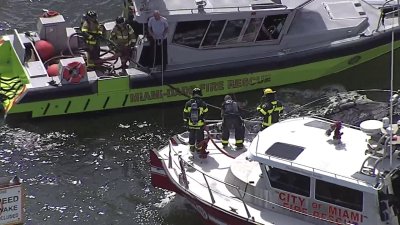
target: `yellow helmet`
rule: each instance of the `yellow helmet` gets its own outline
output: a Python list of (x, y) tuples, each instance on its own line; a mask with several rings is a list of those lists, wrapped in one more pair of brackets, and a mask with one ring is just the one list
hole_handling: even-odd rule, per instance
[(271, 94), (271, 93), (275, 93), (275, 91), (270, 88), (266, 88), (265, 90), (264, 88), (264, 95)]

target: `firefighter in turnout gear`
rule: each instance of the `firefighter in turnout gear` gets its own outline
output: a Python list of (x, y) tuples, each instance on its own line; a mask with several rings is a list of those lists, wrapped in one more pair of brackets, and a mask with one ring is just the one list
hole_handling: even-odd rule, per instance
[(226, 95), (222, 104), (221, 111), (221, 116), (223, 120), (222, 125), (222, 144), (224, 148), (228, 147), (230, 132), (230, 131), (233, 127), (235, 131), (236, 146), (238, 150), (239, 149), (243, 148), (244, 134), (245, 130), (243, 121), (240, 115), (239, 108), (237, 102), (233, 101), (230, 95)]
[(192, 98), (187, 101), (184, 108), (183, 113), (183, 119), (185, 124), (188, 128), (189, 132), (189, 139), (190, 151), (193, 152), (196, 150), (199, 152), (202, 147), (196, 145), (204, 140), (204, 136), (205, 116), (207, 114), (208, 110), (207, 104), (201, 99), (202, 95), (202, 92), (200, 88), (194, 88), (192, 92)]
[(262, 98), (262, 103), (257, 107), (257, 111), (263, 116), (263, 120), (261, 130), (263, 130), (266, 128), (279, 121), (280, 116), (282, 113), (284, 108), (280, 101), (276, 100), (276, 92), (271, 89), (272, 88), (268, 88), (264, 90), (264, 94)]
[(133, 29), (132, 28), (125, 20), (122, 16), (118, 16), (116, 20), (116, 24), (111, 33), (110, 38), (111, 41), (116, 44), (116, 56), (120, 57), (121, 61), (121, 68), (123, 69), (127, 69), (127, 65), (126, 65), (129, 60), (131, 56), (131, 53), (136, 42), (136, 36)]
[(95, 11), (89, 10), (86, 14), (83, 22), (81, 28), (82, 35), (85, 39), (87, 46), (88, 57), (87, 64), (89, 66), (93, 66), (95, 65), (95, 61), (99, 59), (100, 55), (100, 47), (99, 38), (101, 37), (103, 29), (102, 27), (97, 20), (97, 14)]

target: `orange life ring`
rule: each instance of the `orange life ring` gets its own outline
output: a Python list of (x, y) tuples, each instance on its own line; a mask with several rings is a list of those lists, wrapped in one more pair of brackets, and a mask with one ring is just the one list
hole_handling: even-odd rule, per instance
[(42, 17), (46, 18), (53, 17), (59, 15), (60, 15), (60, 13), (56, 11), (50, 10), (46, 11), (42, 14)]
[(80, 83), (81, 79), (83, 79), (85, 75), (85, 68), (82, 63), (75, 61), (70, 63), (64, 68), (63, 73), (63, 79), (69, 82), (69, 83), (76, 84)]

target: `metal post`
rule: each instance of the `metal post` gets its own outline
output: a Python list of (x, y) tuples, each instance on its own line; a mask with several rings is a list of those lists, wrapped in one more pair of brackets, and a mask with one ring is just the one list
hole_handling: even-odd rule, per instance
[[(391, 53), (391, 68), (390, 87), (390, 127), (389, 131), (390, 149), (390, 167), (392, 170), (393, 156), (393, 147), (392, 143), (393, 131), (393, 98), (392, 100), (393, 92), (393, 82), (394, 64), (394, 32), (392, 29), (392, 34)], [(397, 0), (398, 4), (397, 3), (397, 7), (399, 7), (399, 0)], [(398, 13), (396, 14), (399, 14), (399, 10)]]
[[(247, 214), (247, 217), (250, 218), (251, 218), (251, 215), (243, 198), (241, 197), (241, 200), (244, 206), (245, 210)], [(238, 190), (239, 196), (241, 196), (240, 192), (239, 188), (236, 187), (237, 192)]]
[(183, 184), (186, 189), (188, 189), (188, 183), (185, 170), (183, 163), (183, 161), (181, 157), (179, 157), (179, 162), (181, 170)]
[(215, 199), (214, 198), (210, 187), (206, 178), (205, 174), (203, 172), (202, 174), (204, 178), (209, 192), (211, 199), (212, 203), (214, 204), (215, 203)]
[[(164, 43), (164, 39), (162, 39), (161, 42), (161, 89), (162, 105), (164, 102), (164, 64), (164, 58), (163, 60), (164, 54), (163, 49)], [(165, 123), (165, 113), (163, 108), (162, 113), (162, 124), (164, 127)]]
[(172, 146), (170, 139), (169, 142), (169, 153), (168, 164), (168, 168), (172, 168), (172, 154), (171, 156)]

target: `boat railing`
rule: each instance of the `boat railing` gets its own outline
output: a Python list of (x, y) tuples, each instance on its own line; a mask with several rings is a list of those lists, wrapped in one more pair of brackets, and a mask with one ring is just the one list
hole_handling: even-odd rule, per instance
[[(357, 183), (358, 184), (365, 184), (373, 186), (377, 184), (372, 184), (366, 181), (362, 180), (356, 178), (338, 174), (331, 172), (325, 170), (319, 169), (302, 164), (298, 163), (278, 157), (270, 155), (264, 155), (263, 153), (264, 158), (265, 156), (270, 160), (275, 162), (279, 161), (290, 166), (290, 169), (296, 171), (300, 172), (304, 174), (306, 172), (304, 171), (309, 171), (314, 175), (326, 174), (331, 176), (336, 179), (341, 178), (344, 180), (352, 181)], [(312, 116), (312, 117), (330, 122), (334, 122), (336, 121), (332, 120), (325, 118), (316, 116)], [(360, 129), (357, 127), (349, 124), (345, 124), (342, 126), (347, 126), (356, 129)], [(256, 148), (258, 149), (259, 136), (257, 134), (257, 139)], [(297, 168), (302, 169), (300, 168), (305, 168), (302, 170), (298, 170)], [(258, 156), (259, 152), (257, 149), (257, 154)]]
[[(210, 176), (199, 170), (186, 161), (181, 157), (179, 157), (179, 165), (183, 164), (191, 168), (191, 170), (201, 173), (203, 177), (212, 203), (215, 204), (216, 202), (214, 195), (214, 193), (221, 195), (223, 195), (230, 198), (239, 199), (243, 205), (247, 215), (247, 218), (252, 218), (254, 222), (254, 217), (251, 216), (250, 212), (246, 203), (244, 199), (245, 195), (246, 195), (246, 191), (242, 191), (239, 187), (220, 180), (214, 177)], [(231, 188), (235, 189), (240, 197), (235, 197), (229, 196), (225, 194), (212, 189), (212, 188), (209, 184), (208, 179), (211, 179), (219, 183), (221, 183)], [(184, 177), (184, 181), (182, 179), (183, 185), (186, 189), (189, 189), (189, 185), (188, 177), (195, 181), (196, 179), (192, 178), (188, 175), (187, 175), (185, 170), (185, 166), (180, 166), (182, 177)], [(203, 186), (205, 186), (199, 182), (198, 183)], [(248, 193), (247, 193), (249, 195), (254, 196)], [(246, 188), (247, 190), (247, 185)]]
[[(182, 8), (178, 9), (162, 10), (161, 13), (165, 12), (169, 14), (171, 12), (177, 12), (188, 11), (192, 14), (198, 13), (202, 11), (208, 10), (212, 10), (211, 14), (212, 13), (215, 12), (219, 12), (222, 10), (237, 9), (234, 11), (240, 12), (244, 10), (242, 9), (285, 9), (289, 8), (285, 5), (279, 4), (261, 4), (263, 5), (257, 4), (253, 4), (255, 5), (234, 6), (230, 6), (212, 7), (192, 8)], [(150, 10), (146, 10), (141, 12), (145, 13), (152, 13), (152, 11)]]
[[(267, 155), (268, 159), (275, 162), (280, 161), (285, 164), (290, 166), (291, 170), (300, 172), (301, 173), (305, 175), (306, 171), (310, 171), (313, 175), (319, 175), (323, 174), (328, 175), (336, 179), (348, 180), (349, 181), (355, 182), (358, 184), (366, 184), (372, 186), (376, 185), (366, 181), (352, 177), (347, 176), (338, 174), (328, 171), (308, 166), (303, 164), (297, 163), (287, 160), (278, 157)], [(300, 169), (303, 168), (303, 170)]]
[[(251, 215), (248, 209), (246, 202), (244, 201), (244, 197), (246, 193), (242, 191), (244, 195), (241, 195), (241, 191), (240, 188), (234, 185), (225, 182), (213, 177), (208, 175), (201, 171), (197, 169), (188, 162), (184, 160), (181, 156), (173, 147), (173, 145), (170, 138), (168, 142), (169, 151), (168, 152), (168, 168), (171, 169), (172, 167), (172, 153), (179, 156), (178, 157), (179, 160), (178, 165), (175, 161), (175, 165), (179, 168), (181, 173), (179, 176), (179, 183), (185, 187), (187, 189), (189, 189), (189, 185), (188, 176), (186, 173), (187, 167), (189, 167), (193, 170), (198, 172), (201, 173), (205, 181), (210, 197), (212, 204), (216, 203), (213, 192), (218, 192), (213, 190), (212, 190), (211, 186), (210, 186), (208, 181), (207, 178), (215, 180), (217, 182), (222, 183), (232, 188), (237, 190), (238, 194), (242, 197), (240, 199), (243, 204), (248, 217), (249, 218), (251, 218)], [(217, 193), (223, 195), (227, 197), (232, 197), (230, 196), (226, 196), (226, 195), (222, 193)], [(191, 178), (194, 180), (196, 179)], [(203, 184), (198, 183), (201, 185)], [(247, 185), (246, 188), (247, 190)]]
[[(206, 174), (202, 171), (197, 169), (189, 163), (184, 160), (181, 156), (178, 156), (181, 173), (184, 178), (181, 182), (183, 182), (183, 186), (189, 191), (189, 185), (188, 176), (192, 180), (203, 186), (207, 188), (212, 204), (215, 205), (216, 201), (214, 194), (222, 195), (225, 197), (238, 200), (242, 203), (248, 219), (250, 219), (256, 223), (255, 218), (251, 214), (245, 199), (246, 196), (261, 201), (274, 207), (277, 207), (301, 215), (329, 223), (336, 224), (341, 224), (335, 221), (323, 218), (322, 218), (287, 207), (252, 194), (246, 191), (251, 182), (247, 182), (244, 190), (237, 186), (218, 179)], [(212, 188), (209, 184), (208, 178), (225, 185), (237, 191), (238, 194), (234, 196), (228, 195)], [(195, 178), (188, 175), (186, 173), (185, 167), (191, 167), (192, 172), (196, 172), (201, 173), (205, 181), (205, 185), (198, 182)], [(343, 225), (352, 225), (352, 223), (344, 222)]]

